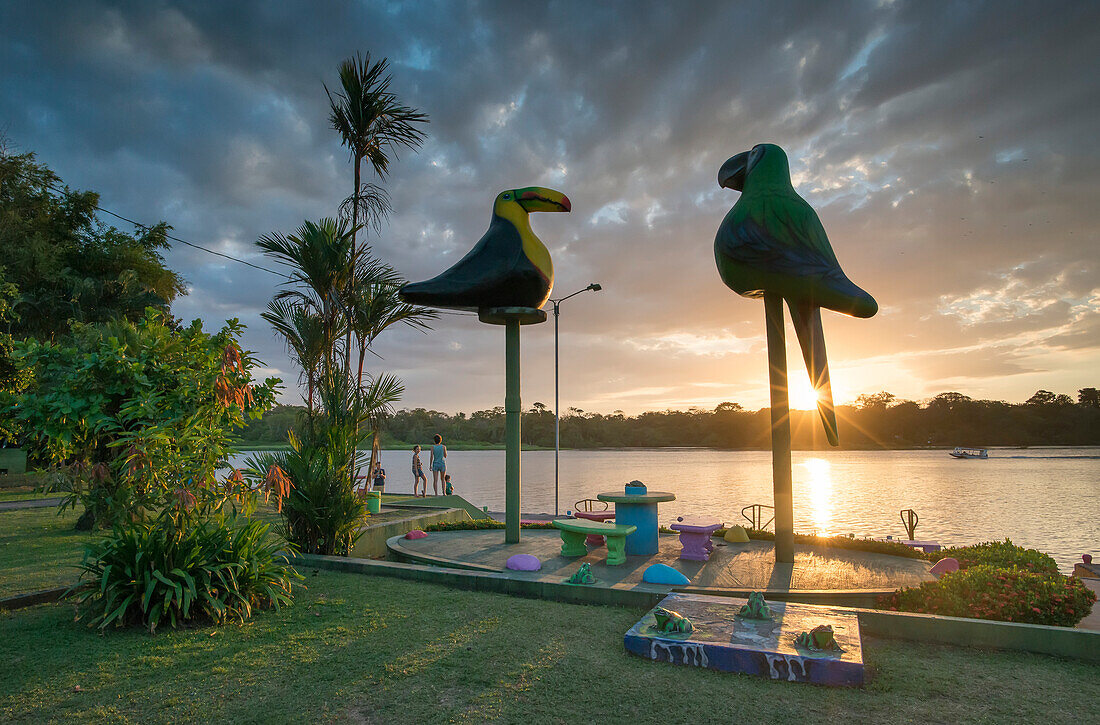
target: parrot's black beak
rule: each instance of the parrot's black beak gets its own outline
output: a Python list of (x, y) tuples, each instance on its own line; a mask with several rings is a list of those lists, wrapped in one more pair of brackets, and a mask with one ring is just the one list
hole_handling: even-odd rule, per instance
[(718, 183), (720, 187), (726, 188), (742, 192), (747, 168), (748, 159), (750, 152), (742, 152), (730, 158), (723, 164), (718, 173)]

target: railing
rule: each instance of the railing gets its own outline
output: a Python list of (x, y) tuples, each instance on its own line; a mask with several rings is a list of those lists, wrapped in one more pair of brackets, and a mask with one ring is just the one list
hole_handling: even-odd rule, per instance
[[(741, 514), (749, 523), (751, 529), (758, 530), (764, 530), (774, 521), (774, 507), (761, 504), (753, 504), (743, 508)], [(763, 510), (766, 509), (772, 511), (773, 515), (765, 522), (761, 523), (763, 519)], [(751, 517), (745, 512), (750, 510), (752, 511)]]
[(907, 534), (909, 541), (915, 540), (915, 530), (920, 518), (913, 509), (900, 510), (900, 517)]

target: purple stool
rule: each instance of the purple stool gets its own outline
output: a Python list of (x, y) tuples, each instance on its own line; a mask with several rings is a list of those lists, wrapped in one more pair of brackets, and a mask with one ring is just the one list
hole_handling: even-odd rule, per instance
[(682, 545), (681, 559), (707, 562), (714, 546), (711, 540), (712, 534), (718, 529), (722, 527), (722, 523), (716, 520), (696, 517), (680, 518), (669, 526), (674, 530), (679, 531), (679, 538)]

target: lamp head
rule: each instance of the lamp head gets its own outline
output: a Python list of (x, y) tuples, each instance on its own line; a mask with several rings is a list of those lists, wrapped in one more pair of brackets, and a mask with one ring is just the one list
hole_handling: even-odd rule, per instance
[(602, 288), (601, 284), (595, 283), (591, 283), (586, 289), (593, 291), (600, 291)]

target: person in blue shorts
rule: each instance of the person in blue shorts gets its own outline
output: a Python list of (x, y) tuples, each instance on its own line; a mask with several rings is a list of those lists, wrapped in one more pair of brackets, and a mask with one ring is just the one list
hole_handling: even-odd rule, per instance
[[(427, 480), (422, 468), (420, 457), (421, 447), (417, 445), (413, 448), (412, 465), (412, 472), (414, 476), (414, 497), (426, 497), (426, 486)], [(418, 489), (422, 489), (422, 493), (418, 494)]]
[(434, 495), (439, 495), (440, 491), (440, 486), (444, 481), (444, 477), (446, 470), (446, 463), (447, 451), (446, 446), (442, 442), (442, 436), (437, 433), (434, 437), (434, 444), (432, 447), (430, 457), (430, 467), (433, 473), (433, 489)]

